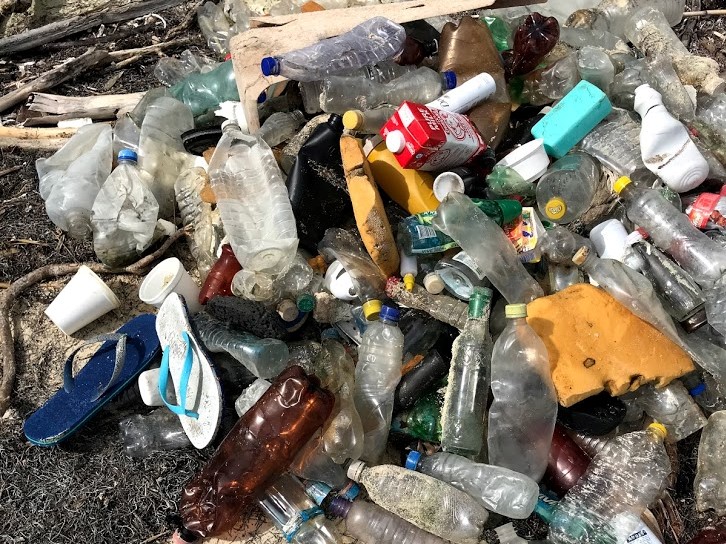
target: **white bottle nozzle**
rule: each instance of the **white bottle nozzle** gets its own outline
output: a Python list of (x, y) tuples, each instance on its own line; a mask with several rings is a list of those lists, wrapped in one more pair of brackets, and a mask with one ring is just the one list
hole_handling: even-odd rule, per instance
[(636, 88), (635, 91), (634, 108), (642, 118), (652, 107), (663, 104), (661, 94), (647, 84), (643, 84)]
[(248, 133), (248, 125), (243, 105), (239, 102), (235, 101), (226, 101), (219, 104), (219, 109), (215, 111), (215, 116), (223, 117), (227, 119), (222, 125), (222, 129), (230, 123), (238, 125), (243, 132)]

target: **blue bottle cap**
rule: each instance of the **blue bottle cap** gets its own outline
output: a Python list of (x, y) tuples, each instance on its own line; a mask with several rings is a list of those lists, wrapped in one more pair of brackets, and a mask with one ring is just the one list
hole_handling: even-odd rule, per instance
[(118, 160), (120, 161), (124, 160), (138, 162), (138, 157), (136, 152), (130, 149), (121, 149), (118, 154)]
[(396, 308), (389, 306), (383, 305), (380, 310), (379, 319), (381, 320), (385, 320), (394, 322), (398, 322), (400, 315), (400, 311)]
[(452, 71), (445, 71), (441, 73), (443, 74), (445, 80), (446, 90), (454, 89), (457, 85), (457, 78), (456, 74)]
[(689, 394), (694, 397), (701, 394), (705, 392), (706, 386), (704, 382), (702, 382), (697, 385), (691, 389), (689, 390)]
[(349, 501), (352, 501), (356, 499), (360, 493), (360, 486), (354, 482), (350, 481), (343, 489), (341, 489), (338, 495)]
[(420, 459), (422, 455), (420, 452), (414, 450), (410, 452), (406, 460), (405, 464), (405, 468), (411, 470), (415, 471), (417, 469)]
[(261, 62), (261, 69), (264, 76), (268, 76), (279, 75), (280, 71), (280, 64), (275, 57), (264, 57)]
[(264, 103), (267, 99), (267, 95), (266, 91), (262, 91), (258, 97), (257, 99), (257, 103), (260, 104)]

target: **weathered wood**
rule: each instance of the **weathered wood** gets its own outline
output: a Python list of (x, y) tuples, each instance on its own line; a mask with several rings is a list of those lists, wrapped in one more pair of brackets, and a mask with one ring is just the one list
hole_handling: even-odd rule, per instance
[(143, 97), (143, 92), (124, 94), (104, 95), (85, 97), (78, 97), (64, 96), (39, 92), (31, 95), (28, 104), (28, 111), (39, 112), (53, 116), (69, 116), (66, 118), (81, 117), (88, 117), (94, 119), (115, 119), (124, 113), (133, 109)]
[(498, 2), (494, 0), (414, 0), (405, 2), (365, 6), (271, 17), (251, 18), (251, 29), (234, 37), (230, 46), (239, 93), (245, 109), (249, 129), (253, 132), (259, 130), (259, 119), (257, 109), (257, 97), (271, 84), (286, 80), (281, 76), (263, 77), (259, 66), (262, 58), (308, 46), (320, 40), (347, 32), (355, 26), (373, 17), (382, 16), (400, 23), (485, 7), (507, 7), (511, 5), (525, 5), (542, 2), (544, 0), (506, 0)]
[(30, 151), (55, 151), (61, 148), (68, 142), (68, 138), (55, 138), (34, 140), (28, 139), (0, 137), (0, 149), (20, 149)]
[(0, 149), (6, 149), (13, 148), (30, 150), (53, 151), (59, 149), (77, 132), (78, 128), (37, 128), (10, 126), (0, 126)]
[(104, 51), (90, 50), (80, 56), (69, 60), (23, 85), (19, 88), (0, 98), (0, 112), (12, 107), (26, 100), (32, 93), (50, 89), (57, 85), (77, 76), (89, 68), (103, 66), (110, 63), (112, 59), (108, 53)]
[(117, 8), (118, 2), (112, 0), (93, 11), (51, 23), (47, 25), (1, 39), (0, 40), (0, 56), (25, 51), (98, 26), (102, 24), (111, 24), (121, 22), (179, 5), (187, 0), (138, 0)]

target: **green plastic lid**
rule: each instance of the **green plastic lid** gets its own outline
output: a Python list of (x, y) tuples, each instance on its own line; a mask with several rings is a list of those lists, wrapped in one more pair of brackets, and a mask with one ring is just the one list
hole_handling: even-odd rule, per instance
[(486, 304), (490, 301), (493, 294), (491, 289), (484, 287), (474, 287), (469, 300), (468, 313), (468, 318), (479, 318), (483, 315)]
[(509, 199), (503, 200), (495, 200), (501, 211), (503, 216), (503, 223), (506, 224), (511, 222), (521, 216), (522, 212), (522, 205), (520, 201)]

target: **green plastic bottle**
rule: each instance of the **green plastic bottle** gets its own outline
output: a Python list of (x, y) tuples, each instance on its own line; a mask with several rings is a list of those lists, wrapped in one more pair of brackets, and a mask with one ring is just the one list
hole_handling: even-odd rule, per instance
[(239, 95), (231, 59), (222, 63), (212, 71), (204, 73), (194, 73), (169, 89), (170, 94), (175, 98), (185, 103), (191, 110), (195, 117), (201, 115), (210, 110), (215, 109), (224, 101), (239, 101)]
[(411, 409), (396, 416), (392, 423), (392, 431), (405, 434), (424, 441), (433, 442), (440, 442), (442, 429), (441, 424), (441, 410), (443, 405), (446, 386), (444, 383), (441, 388), (423, 396), (417, 401)]
[(512, 48), (513, 43), (512, 38), (512, 29), (502, 18), (488, 16), (481, 19), (488, 27), (492, 35), (496, 47), (499, 52), (501, 52)]

